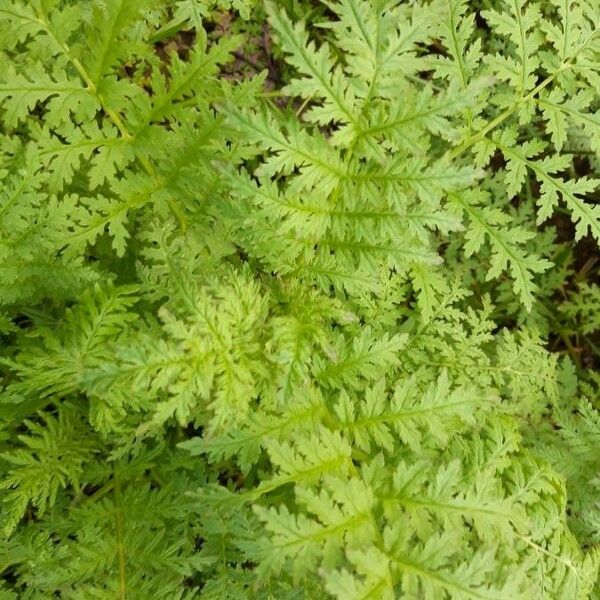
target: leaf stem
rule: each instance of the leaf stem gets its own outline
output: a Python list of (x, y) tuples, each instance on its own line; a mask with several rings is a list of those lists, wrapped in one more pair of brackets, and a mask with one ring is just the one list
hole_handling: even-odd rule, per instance
[(120, 600), (126, 600), (126, 590), (127, 586), (126, 573), (126, 563), (124, 543), (124, 524), (121, 500), (121, 490), (118, 472), (115, 468), (114, 473), (114, 488), (115, 510), (115, 519), (117, 550), (117, 555), (119, 571), (119, 596)]

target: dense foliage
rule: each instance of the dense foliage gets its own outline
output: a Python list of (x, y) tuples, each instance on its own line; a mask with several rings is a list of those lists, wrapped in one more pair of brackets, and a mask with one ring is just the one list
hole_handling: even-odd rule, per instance
[(600, 6), (596, 0), (283, 0), (263, 4), (247, 0), (0, 0), (0, 528), (0, 599), (139, 600), (209, 599), (550, 600), (599, 599), (600, 465), (600, 196)]

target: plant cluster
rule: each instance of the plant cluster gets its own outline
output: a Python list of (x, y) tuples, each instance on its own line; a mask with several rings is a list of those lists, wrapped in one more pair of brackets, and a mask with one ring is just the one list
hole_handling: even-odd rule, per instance
[(0, 599), (129, 600), (324, 600), (551, 600), (600, 599), (600, 374), (600, 196), (600, 6), (596, 0), (284, 0), (263, 3), (250, 0), (0, 0)]

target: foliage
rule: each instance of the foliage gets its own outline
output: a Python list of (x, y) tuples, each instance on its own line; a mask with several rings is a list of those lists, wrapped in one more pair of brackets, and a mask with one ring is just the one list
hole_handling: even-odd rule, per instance
[(600, 114), (600, 10), (594, 1), (341, 0), (261, 2), (249, 0), (0, 0), (0, 278), (0, 528), (0, 598), (129, 599), (514, 599), (600, 598), (599, 567), (600, 290), (597, 269)]

